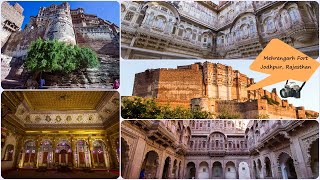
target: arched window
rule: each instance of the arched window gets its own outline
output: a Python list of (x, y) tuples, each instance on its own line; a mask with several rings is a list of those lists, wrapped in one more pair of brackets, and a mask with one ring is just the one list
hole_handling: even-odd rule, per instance
[(204, 35), (204, 39), (203, 42), (206, 43), (207, 41), (207, 37), (208, 39), (207, 35)]
[(254, 33), (255, 31), (254, 22), (252, 21), (250, 21), (250, 34)]
[(299, 17), (299, 13), (296, 8), (290, 8), (288, 11), (291, 19), (293, 23), (298, 22), (300, 18)]
[(178, 32), (178, 36), (182, 36), (183, 34), (184, 27), (182, 26), (181, 25)]
[(129, 11), (128, 11), (125, 16), (124, 19), (124, 20), (129, 21), (131, 21), (133, 19), (134, 13), (135, 12)]
[(156, 28), (163, 29), (165, 23), (165, 19), (162, 17), (157, 17), (157, 22), (156, 20), (155, 26)]
[(5, 152), (3, 159), (3, 161), (13, 161), (13, 157), (14, 147), (12, 144), (8, 144), (6, 147)]
[(192, 34), (192, 33), (191, 29), (186, 29), (186, 33), (185, 38), (190, 39)]
[(274, 28), (274, 23), (270, 17), (266, 19), (265, 23), (267, 31), (272, 31)]

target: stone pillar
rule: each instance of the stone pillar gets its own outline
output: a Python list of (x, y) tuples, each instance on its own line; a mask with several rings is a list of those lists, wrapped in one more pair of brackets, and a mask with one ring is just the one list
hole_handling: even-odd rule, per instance
[(91, 164), (91, 168), (95, 168), (94, 164), (93, 151), (93, 141), (91, 137), (89, 136), (88, 140), (89, 144), (89, 148), (90, 156), (91, 162), (90, 160)]
[(13, 162), (12, 166), (14, 167), (12, 168), (17, 168), (18, 166), (19, 159), (18, 161), (18, 159), (20, 154), (20, 150), (23, 148), (23, 144), (22, 146), (24, 139), (25, 138), (21, 138), (23, 137), (17, 134), (14, 134), (14, 135), (17, 140), (15, 146), (17, 147), (14, 150)]
[(109, 160), (107, 153), (108, 152), (111, 150), (108, 150), (106, 146), (103, 146), (103, 151), (104, 159), (105, 167), (108, 169), (110, 169), (110, 165)]
[(313, 175), (311, 166), (310, 161), (307, 161), (306, 164), (308, 177), (306, 178), (310, 179), (314, 179), (315, 177)]
[(195, 165), (196, 169), (196, 176), (195, 174), (196, 177), (194, 178), (199, 179), (199, 165), (198, 160)]
[[(23, 153), (21, 153), (21, 156), (18, 167), (21, 168), (23, 168), (24, 164), (25, 154), (23, 149)], [(36, 163), (35, 162), (35, 164), (36, 164)]]
[(213, 172), (212, 167), (213, 169), (213, 163), (212, 165), (211, 161), (209, 161), (209, 171), (208, 169), (209, 173), (209, 179), (213, 179)]
[[(75, 157), (77, 152), (76, 151), (76, 144), (77, 140), (72, 137), (71, 140), (71, 147), (72, 153), (71, 151), (72, 157), (72, 161), (73, 167), (78, 167), (78, 165), (76, 161), (76, 158)], [(79, 156), (77, 160), (79, 163)]]
[[(127, 49), (125, 55), (124, 59), (129, 59), (131, 53), (131, 49)], [(136, 39), (136, 37), (133, 37), (132, 39), (129, 47), (133, 47)]]
[(57, 142), (55, 141), (58, 141), (54, 138), (52, 141), (52, 146), (53, 150), (52, 148), (53, 153), (53, 157), (52, 158), (54, 167), (56, 164), (56, 158), (55, 160), (56, 155), (55, 157), (56, 151), (56, 146)]
[(222, 168), (222, 179), (225, 179), (225, 169), (226, 167), (223, 161)]
[[(309, 177), (307, 171), (308, 173), (307, 168), (304, 159), (304, 158), (301, 147), (299, 141), (299, 139), (295, 137), (291, 137), (290, 144), (290, 148), (292, 155), (292, 157), (294, 164), (295, 169), (297, 176), (298, 179), (305, 178)], [(310, 178), (312, 178), (311, 176)]]
[(275, 173), (276, 171), (275, 178), (280, 179), (282, 179), (282, 173), (281, 169), (280, 164), (277, 164), (275, 167), (276, 170)]
[(38, 154), (40, 147), (39, 139), (38, 137), (35, 141), (35, 147), (36, 145), (35, 150), (35, 155), (34, 159), (35, 163), (34, 164), (35, 168), (38, 168), (38, 162), (37, 164), (38, 160), (37, 161), (38, 157)]
[(173, 179), (174, 178), (173, 175), (172, 171), (174, 163), (173, 164), (173, 159), (171, 159), (169, 163), (168, 172), (167, 171), (168, 175), (168, 179)]

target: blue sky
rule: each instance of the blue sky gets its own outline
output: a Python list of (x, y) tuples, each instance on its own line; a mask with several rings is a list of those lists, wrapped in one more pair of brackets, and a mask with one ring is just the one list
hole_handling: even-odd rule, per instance
[[(192, 64), (196, 62), (205, 62), (205, 61), (198, 60), (138, 60), (122, 60), (121, 63), (121, 70), (120, 81), (121, 83), (120, 88), (121, 96), (130, 96), (132, 95), (134, 80), (134, 75), (137, 73), (142, 72), (148, 69), (165, 68), (175, 68), (181, 65), (187, 65)], [(318, 69), (308, 81), (301, 92), (301, 99), (292, 98), (288, 98), (288, 102), (296, 106), (304, 106), (306, 109), (311, 110), (319, 111), (319, 76), (320, 74)], [(253, 60), (215, 60), (210, 62), (223, 64), (227, 65), (232, 66), (234, 70), (238, 70), (249, 77), (254, 78), (256, 83), (257, 82), (269, 76), (268, 75), (250, 70), (249, 67)], [(276, 87), (279, 97), (280, 95), (280, 91), (284, 86), (285, 82), (282, 82), (263, 88), (269, 91)], [(303, 82), (296, 82), (296, 84), (301, 85)]]
[[(86, 13), (90, 14), (94, 14), (101, 18), (105, 20), (108, 20), (113, 23), (119, 26), (120, 22), (120, 14), (119, 3), (116, 1), (67, 1), (70, 5), (72, 10), (80, 7), (84, 8), (85, 12)], [(12, 5), (16, 2), (18, 2), (24, 9), (23, 15), (25, 16), (24, 23), (23, 21), (22, 30), (29, 21), (30, 17), (31, 16), (36, 16), (38, 13), (40, 7), (47, 7), (51, 5), (52, 4), (60, 4), (66, 1), (31, 1), (33, 2), (27, 1), (9, 1)]]

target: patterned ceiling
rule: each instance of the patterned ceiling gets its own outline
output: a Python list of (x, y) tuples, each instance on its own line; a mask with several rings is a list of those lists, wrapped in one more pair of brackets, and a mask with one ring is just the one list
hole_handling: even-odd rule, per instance
[(23, 92), (23, 95), (31, 111), (44, 111), (48, 110), (55, 111), (55, 110), (59, 111), (76, 110), (95, 110), (97, 106), (104, 96), (109, 94), (113, 92), (90, 91), (51, 91), (33, 92)]

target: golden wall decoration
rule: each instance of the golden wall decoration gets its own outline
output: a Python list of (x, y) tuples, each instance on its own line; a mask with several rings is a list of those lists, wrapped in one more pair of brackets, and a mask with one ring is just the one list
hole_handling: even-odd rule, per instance
[(47, 115), (45, 119), (48, 123), (49, 122), (51, 121), (51, 117)]
[(67, 122), (72, 121), (72, 118), (69, 114), (66, 119), (66, 121), (69, 121)]
[(41, 120), (42, 119), (38, 116), (36, 116), (35, 119), (36, 122), (40, 122)]
[(59, 116), (58, 117), (57, 115), (55, 120), (58, 122), (59, 122), (63, 119)]
[(77, 121), (81, 122), (83, 119), (82, 115), (80, 115), (77, 117)]

